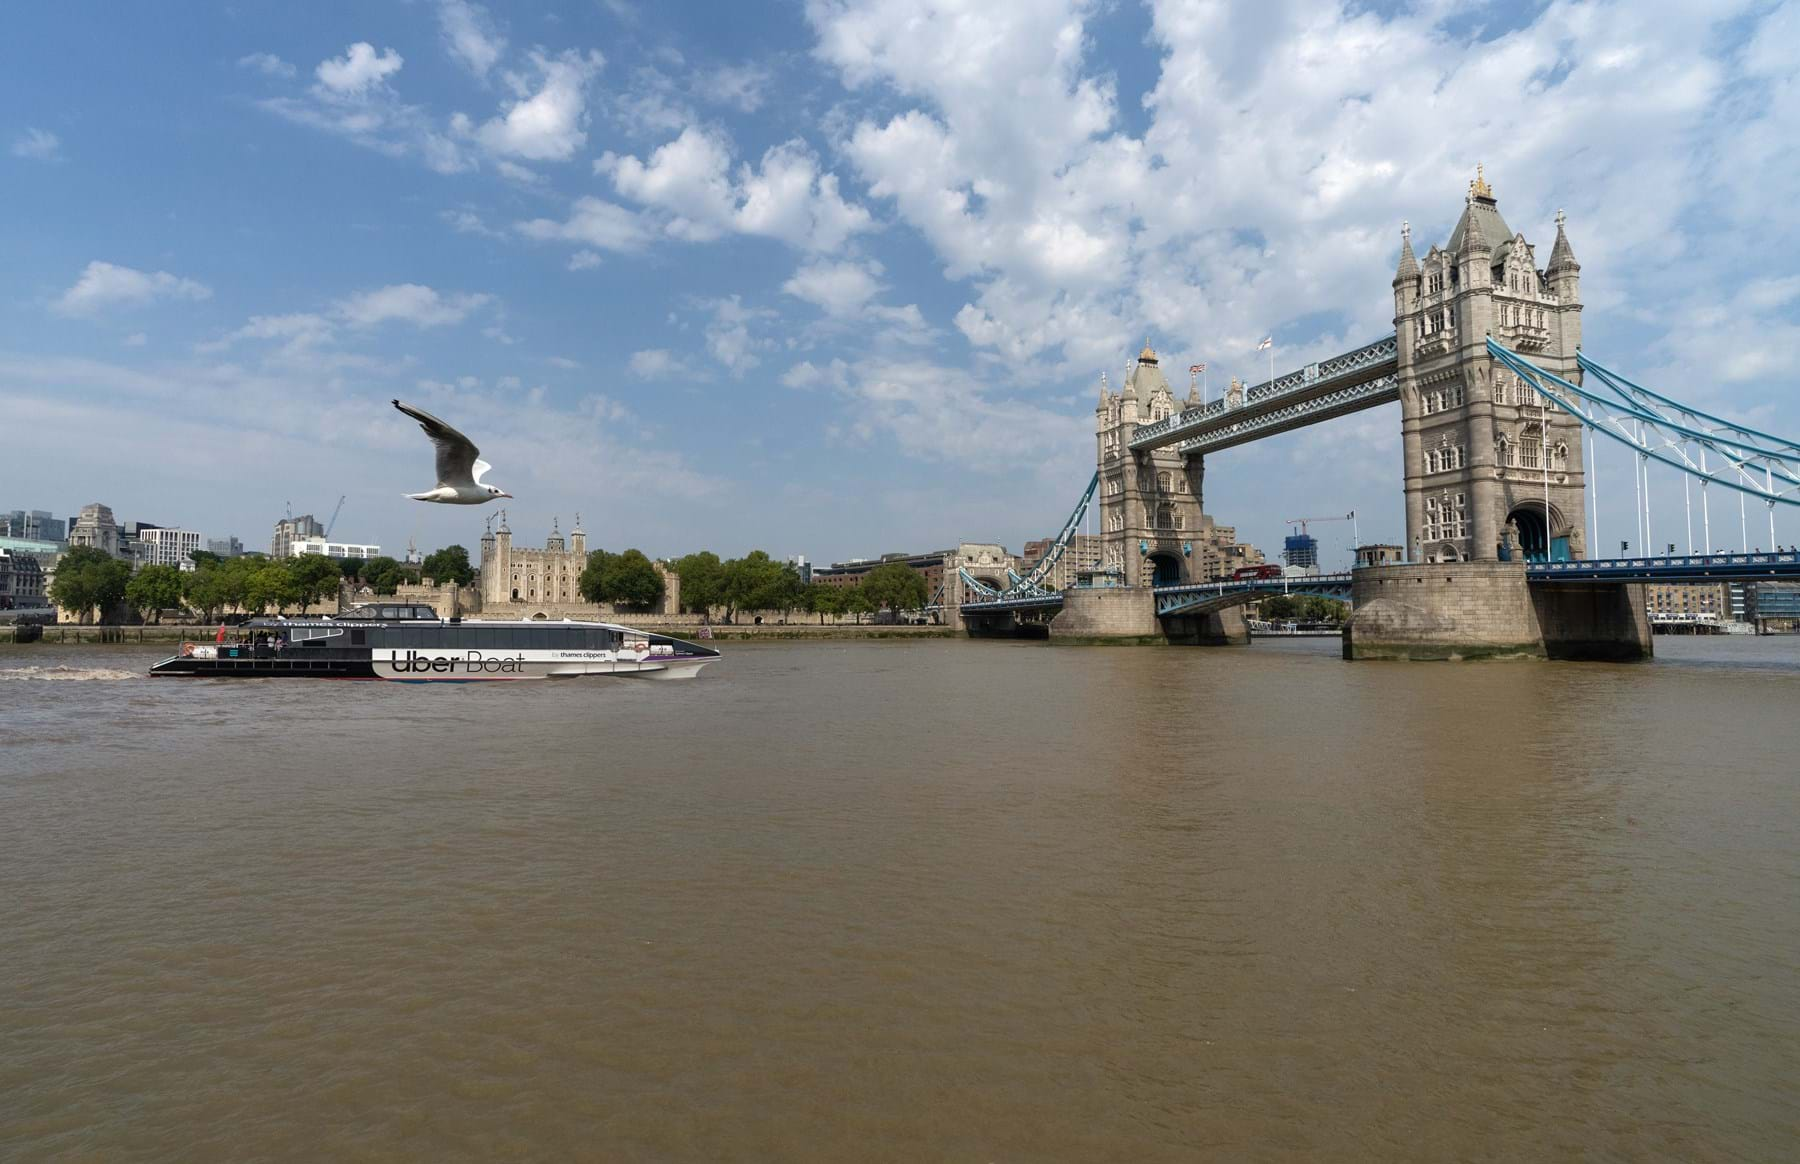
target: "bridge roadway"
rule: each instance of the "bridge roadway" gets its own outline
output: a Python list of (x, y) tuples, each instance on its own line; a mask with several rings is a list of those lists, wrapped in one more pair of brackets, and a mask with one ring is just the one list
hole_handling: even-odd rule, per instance
[(1675, 555), (1528, 563), (1526, 576), (1531, 583), (1585, 582), (1604, 581), (1662, 583), (1694, 583), (1769, 580), (1800, 581), (1800, 551), (1702, 555)]
[[(1351, 573), (1343, 572), (1279, 579), (1261, 579), (1190, 584), (1153, 588), (1158, 615), (1173, 614), (1205, 613), (1241, 604), (1258, 598), (1285, 594), (1322, 596), (1347, 601), (1350, 595)], [(1064, 599), (1061, 591), (1009, 599), (963, 604), (960, 609), (966, 615), (1033, 612), (1051, 612), (1063, 607)]]
[(1248, 388), (1236, 408), (1223, 398), (1136, 429), (1129, 447), (1135, 452), (1175, 445), (1178, 452), (1204, 454), (1398, 400), (1397, 338), (1392, 334), (1375, 342)]
[[(1768, 580), (1800, 581), (1800, 551), (1771, 553), (1654, 556), (1596, 560), (1527, 563), (1527, 582), (1547, 585), (1596, 582), (1693, 583)], [(1262, 597), (1283, 594), (1314, 595), (1350, 601), (1353, 576), (1351, 572), (1281, 578), (1210, 582), (1153, 588), (1157, 615), (1210, 613)], [(1050, 614), (1064, 606), (1060, 591), (993, 601), (962, 604), (964, 615), (997, 614), (1004, 612)]]

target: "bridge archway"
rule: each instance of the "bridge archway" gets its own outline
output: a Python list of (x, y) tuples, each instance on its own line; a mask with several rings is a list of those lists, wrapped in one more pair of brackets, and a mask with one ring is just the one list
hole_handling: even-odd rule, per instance
[(1183, 569), (1180, 557), (1170, 552), (1154, 552), (1148, 555), (1148, 560), (1152, 570), (1152, 585), (1157, 586), (1167, 586), (1180, 585), (1183, 581)]
[(1549, 506), (1546, 521), (1546, 506), (1542, 500), (1522, 502), (1511, 509), (1506, 517), (1508, 525), (1516, 525), (1518, 533), (1518, 550), (1527, 562), (1560, 561), (1569, 560), (1571, 556), (1567, 528), (1559, 509), (1553, 505)]

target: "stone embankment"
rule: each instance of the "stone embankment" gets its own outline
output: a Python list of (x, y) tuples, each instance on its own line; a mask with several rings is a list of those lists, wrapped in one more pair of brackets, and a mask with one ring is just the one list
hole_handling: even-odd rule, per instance
[[(711, 639), (715, 641), (917, 639), (961, 637), (961, 633), (947, 626), (861, 625), (851, 624), (816, 625), (794, 624), (753, 624), (713, 626)], [(212, 641), (217, 625), (103, 626), (59, 624), (42, 627), (42, 636), (35, 641), (50, 645), (129, 645), (191, 641)], [(699, 641), (698, 626), (661, 626), (646, 624), (642, 630)], [(16, 627), (0, 625), (0, 647), (15, 645)], [(37, 628), (33, 627), (18, 639), (21, 650)]]

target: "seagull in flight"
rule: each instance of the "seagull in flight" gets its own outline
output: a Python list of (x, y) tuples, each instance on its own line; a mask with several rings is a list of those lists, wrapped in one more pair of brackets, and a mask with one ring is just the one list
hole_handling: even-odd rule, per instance
[(462, 433), (430, 414), (395, 399), (391, 402), (396, 409), (419, 422), (421, 428), (431, 439), (436, 449), (437, 486), (432, 490), (404, 495), (414, 500), (447, 504), (478, 505), (499, 498), (509, 498), (514, 496), (494, 486), (481, 483), (481, 479), (492, 467), (478, 458), (478, 448)]

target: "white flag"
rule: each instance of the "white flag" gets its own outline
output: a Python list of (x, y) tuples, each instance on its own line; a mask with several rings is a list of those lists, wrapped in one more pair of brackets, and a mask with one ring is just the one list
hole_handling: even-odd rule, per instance
[(1272, 336), (1264, 339), (1258, 346), (1258, 351), (1266, 350), (1272, 347)]

